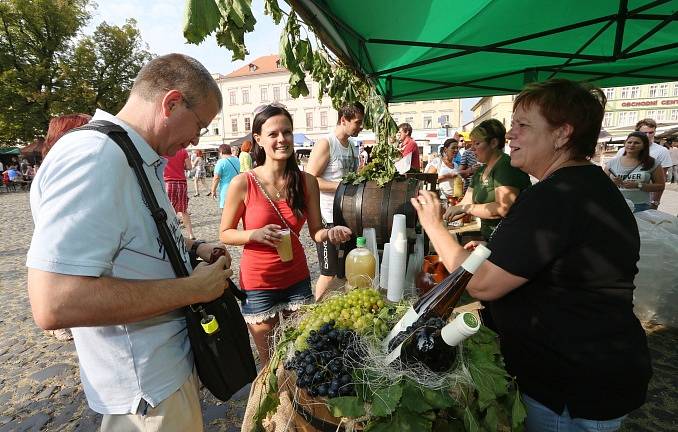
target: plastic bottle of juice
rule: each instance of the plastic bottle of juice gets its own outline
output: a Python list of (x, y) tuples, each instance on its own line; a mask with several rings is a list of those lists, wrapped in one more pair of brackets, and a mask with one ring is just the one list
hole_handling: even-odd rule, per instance
[(357, 248), (350, 251), (345, 260), (345, 272), (347, 281), (346, 288), (348, 290), (356, 288), (371, 288), (373, 285), (373, 281), (375, 274), (376, 261), (374, 256), (370, 250), (366, 248), (366, 239), (363, 237), (357, 237)]

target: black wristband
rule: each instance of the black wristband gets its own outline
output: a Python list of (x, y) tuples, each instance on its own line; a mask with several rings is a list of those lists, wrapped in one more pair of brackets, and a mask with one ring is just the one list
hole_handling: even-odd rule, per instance
[(197, 250), (200, 245), (205, 243), (205, 241), (201, 240), (194, 240), (190, 249), (190, 253), (195, 256), (196, 256), (197, 259), (198, 253), (197, 255)]

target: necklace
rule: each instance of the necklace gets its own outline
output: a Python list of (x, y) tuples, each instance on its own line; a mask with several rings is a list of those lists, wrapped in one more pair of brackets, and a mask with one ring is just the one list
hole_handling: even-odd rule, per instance
[(274, 188), (275, 192), (276, 190), (275, 197), (276, 199), (280, 199), (283, 192), (279, 189), (273, 184), (270, 185)]

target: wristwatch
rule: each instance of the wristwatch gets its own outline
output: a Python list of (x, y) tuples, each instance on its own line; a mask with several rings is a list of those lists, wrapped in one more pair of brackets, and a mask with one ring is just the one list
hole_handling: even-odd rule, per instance
[(642, 184), (643, 186), (642, 182), (638, 182), (637, 185), (638, 189), (641, 190), (642, 190)]
[(196, 256), (197, 257), (198, 256), (197, 251), (197, 250), (200, 245), (205, 243), (205, 241), (201, 240), (194, 240), (190, 249), (190, 253)]

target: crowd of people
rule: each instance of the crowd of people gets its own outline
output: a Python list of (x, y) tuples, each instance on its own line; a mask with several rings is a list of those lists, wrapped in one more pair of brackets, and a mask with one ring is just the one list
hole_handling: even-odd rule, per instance
[[(168, 216), (168, 223), (190, 276), (177, 279), (125, 155), (106, 134), (93, 130), (68, 131), (91, 120), (80, 113), (54, 131), (40, 170), (36, 173), (30, 197), (35, 229), (27, 258), (29, 298), (36, 323), (48, 331), (71, 329), (78, 353), (83, 386), (90, 407), (104, 416), (101, 430), (202, 430), (198, 381), (181, 307), (221, 296), (235, 270), (244, 298), (240, 308), (253, 338), (261, 366), (269, 362), (271, 336), (281, 318), (342, 284), (345, 252), (351, 248), (357, 234), (333, 221), (333, 198), (342, 177), (367, 162), (369, 155), (359, 154), (352, 140), (361, 131), (366, 109), (357, 102), (339, 108), (336, 127), (313, 146), (305, 171), (299, 170), (294, 151), (292, 115), (276, 102), (255, 109), (251, 137), (240, 146), (221, 145), (211, 184), (206, 185), (205, 155), (198, 149), (192, 158), (187, 149), (196, 144), (223, 104), (220, 88), (203, 65), (186, 55), (170, 54), (152, 59), (138, 74), (124, 108), (116, 115), (99, 110), (90, 119), (108, 121), (123, 128), (140, 154), (155, 197)], [(460, 134), (446, 140), (437, 159), (430, 160), (424, 172), (439, 176), (439, 193), (423, 191), (412, 202), (421, 224), (448, 270), (457, 268), (477, 242), (459, 246), (447, 232), (442, 220), (470, 214), (481, 219), (479, 237), (493, 252), (467, 285), (469, 293), (484, 303), (486, 324), (498, 333), (507, 369), (517, 379), (528, 411), (527, 431), (588, 430), (599, 424), (616, 431), (625, 415), (643, 403), (651, 370), (645, 335), (631, 308), (640, 241), (637, 226), (624, 198), (632, 201), (635, 212), (657, 207), (666, 177), (665, 157), (652, 150), (655, 125), (644, 119), (627, 139), (622, 153), (602, 168), (591, 163), (604, 111), (605, 97), (600, 90), (562, 79), (529, 85), (516, 98), (510, 131), (499, 120), (485, 120), (472, 129), (468, 141)], [(190, 217), (187, 172), (193, 172), (195, 196), (202, 190), (216, 201), (222, 217), (211, 243), (195, 239)], [(402, 123), (397, 136), (402, 157), (412, 173), (423, 170), (410, 124)], [(317, 247), (320, 275), (314, 290), (305, 253), (299, 237), (304, 224)], [(208, 264), (212, 253), (226, 245), (243, 247), (239, 269), (231, 269), (229, 253)], [(458, 198), (442, 213), (440, 199)], [(462, 194), (455, 192), (455, 179), (463, 182)], [(290, 257), (279, 251), (289, 241)], [(207, 262), (191, 266), (196, 256)], [(512, 154), (503, 152), (507, 141)]]

